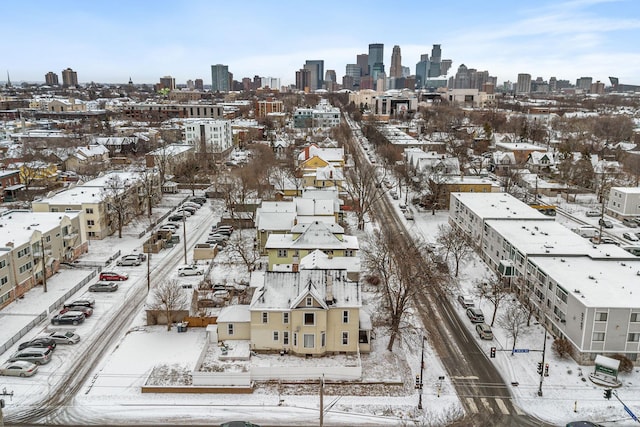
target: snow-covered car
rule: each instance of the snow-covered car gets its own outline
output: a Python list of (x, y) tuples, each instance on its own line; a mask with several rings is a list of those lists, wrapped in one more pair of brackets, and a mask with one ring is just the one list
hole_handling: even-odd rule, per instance
[(640, 241), (640, 240), (634, 233), (630, 233), (626, 232), (628, 233), (623, 233), (623, 238), (629, 241), (636, 242)]
[(178, 268), (178, 275), (181, 276), (202, 275), (204, 270), (200, 269), (197, 265), (189, 265), (187, 266), (183, 266)]
[(142, 263), (141, 262), (140, 258), (136, 255), (125, 255), (119, 260), (115, 263), (119, 266), (138, 266)]
[(7, 362), (1, 365), (0, 366), (0, 375), (7, 376), (13, 376), (26, 377), (34, 375), (38, 371), (38, 366), (37, 364), (22, 360), (17, 360), (13, 362)]
[(117, 291), (118, 287), (118, 284), (113, 282), (98, 282), (88, 287), (90, 288), (87, 289), (91, 292), (113, 292)]
[(52, 332), (43, 337), (49, 338), (53, 340), (58, 344), (77, 344), (80, 340), (80, 336), (74, 332), (68, 331), (58, 331)]

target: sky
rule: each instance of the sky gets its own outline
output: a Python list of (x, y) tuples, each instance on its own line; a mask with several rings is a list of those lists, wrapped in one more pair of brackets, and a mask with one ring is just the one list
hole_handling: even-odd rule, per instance
[(12, 81), (43, 81), (48, 70), (57, 73), (62, 81), (61, 71), (69, 67), (77, 72), (79, 82), (122, 83), (132, 79), (134, 83), (156, 83), (161, 76), (172, 75), (180, 85), (190, 79), (203, 78), (205, 85), (211, 83), (211, 64), (226, 64), (236, 80), (256, 75), (280, 78), (283, 85), (295, 83), (295, 72), (308, 60), (324, 59), (326, 69), (335, 69), (340, 83), (347, 63), (356, 63), (356, 54), (367, 53), (369, 43), (383, 43), (385, 68), (388, 74), (393, 45), (401, 46), (402, 66), (409, 66), (413, 75), (421, 54), (431, 54), (432, 44), (441, 44), (442, 58), (454, 61), (449, 76), (462, 64), (497, 77), (498, 84), (516, 80), (519, 72), (548, 80), (552, 76), (575, 83), (576, 78), (586, 76), (609, 84), (608, 76), (618, 76), (621, 83), (640, 84), (640, 0), (541, 0), (534, 2), (449, 0), (444, 2), (408, 1), (400, 4), (377, 0), (349, 2), (332, 0), (318, 2), (245, 0), (240, 3), (203, 0), (183, 0), (91, 1), (63, 0), (52, 3), (36, 0), (3, 3), (3, 44), (0, 62), (0, 80), (5, 80), (7, 71)]

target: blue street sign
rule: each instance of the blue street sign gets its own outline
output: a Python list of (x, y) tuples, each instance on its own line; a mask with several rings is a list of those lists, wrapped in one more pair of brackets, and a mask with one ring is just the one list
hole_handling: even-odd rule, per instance
[(633, 420), (637, 422), (638, 420), (638, 419), (634, 413), (625, 405), (623, 403), (623, 406), (626, 412), (630, 415)]
[(529, 349), (514, 349), (513, 352), (516, 353), (528, 353), (529, 351)]

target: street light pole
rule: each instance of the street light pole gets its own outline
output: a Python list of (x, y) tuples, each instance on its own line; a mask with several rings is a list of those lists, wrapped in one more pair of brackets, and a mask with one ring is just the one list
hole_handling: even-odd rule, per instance
[(545, 326), (544, 334), (544, 338), (542, 354), (542, 369), (540, 369), (540, 380), (538, 392), (538, 396), (542, 397), (543, 396), (542, 387), (544, 375), (545, 357), (546, 347), (547, 331)]
[(419, 398), (418, 409), (423, 409), (422, 403), (423, 391), (423, 384), (424, 363), (424, 336), (422, 336), (422, 343), (421, 358), (421, 362), (420, 371)]
[(186, 229), (186, 213), (187, 212), (183, 211), (183, 238), (184, 256), (184, 260), (185, 266), (187, 263), (187, 256)]
[(147, 255), (147, 283), (148, 293), (150, 290), (150, 263), (151, 253), (150, 251)]

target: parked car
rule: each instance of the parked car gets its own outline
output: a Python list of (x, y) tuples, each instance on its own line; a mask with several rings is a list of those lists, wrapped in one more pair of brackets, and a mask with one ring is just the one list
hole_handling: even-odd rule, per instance
[(626, 219), (626, 218), (622, 220), (623, 225), (624, 225), (630, 228), (636, 228), (638, 227), (638, 223), (632, 219)]
[(188, 201), (187, 201), (182, 204), (183, 207), (191, 207), (197, 210), (198, 209), (200, 209), (201, 205), (197, 203)]
[(183, 225), (171, 222), (169, 222), (164, 224), (159, 228), (161, 229), (165, 228), (173, 230), (178, 230), (183, 227), (181, 226)]
[(65, 307), (58, 313), (60, 314), (64, 314), (71, 311), (77, 311), (82, 312), (85, 316), (86, 317), (90, 317), (93, 313), (93, 308), (85, 306), (67, 306), (69, 307)]
[(28, 347), (45, 348), (50, 348), (55, 349), (57, 344), (53, 339), (46, 337), (37, 337), (29, 341), (24, 342), (19, 345), (18, 349), (21, 350)]
[(480, 323), (476, 325), (476, 331), (482, 340), (483, 339), (488, 340), (492, 340), (493, 338), (493, 334), (490, 326), (484, 323)]
[(624, 233), (623, 234), (623, 238), (627, 240), (635, 242), (640, 241), (640, 240), (635, 234), (627, 232), (626, 232)]
[(70, 324), (75, 326), (83, 323), (86, 317), (84, 313), (80, 311), (68, 311), (64, 313), (56, 315), (52, 317), (51, 322), (53, 325)]
[(51, 332), (43, 337), (53, 339), (57, 344), (77, 344), (80, 340), (80, 336), (74, 332), (68, 331), (54, 331), (56, 332)]
[(608, 237), (604, 237), (600, 238), (598, 236), (590, 238), (590, 241), (595, 244), (611, 244), (619, 246), (621, 244), (620, 243), (613, 239)]
[(142, 263), (137, 255), (125, 255), (119, 260), (115, 263), (119, 266), (138, 266)]
[(186, 219), (188, 215), (184, 214), (182, 211), (180, 212), (175, 213), (167, 218), (170, 221), (182, 221)]
[(91, 297), (84, 297), (72, 301), (68, 303), (65, 303), (63, 307), (80, 306), (90, 307), (93, 308), (95, 304), (95, 299)]
[(179, 276), (201, 275), (203, 274), (203, 271), (196, 265), (189, 265), (187, 266), (183, 266), (178, 268), (178, 272)]
[(117, 283), (111, 282), (98, 282), (94, 284), (89, 286), (88, 290), (91, 292), (113, 292), (117, 291), (118, 287), (119, 287)]
[(200, 204), (201, 206), (205, 204), (207, 200), (205, 197), (194, 196), (189, 199), (192, 203), (193, 202)]
[(221, 233), (212, 233), (208, 235), (208, 239), (212, 239), (227, 240), (229, 239), (229, 235), (228, 235)]
[(473, 307), (469, 307), (466, 312), (467, 316), (471, 321), (473, 323), (483, 323), (484, 321), (484, 317), (483, 313), (479, 308)]
[(53, 350), (49, 348), (36, 348), (29, 347), (18, 351), (11, 356), (6, 362), (25, 361), (30, 362), (38, 365), (45, 364), (50, 362)]
[(180, 207), (180, 208), (176, 210), (176, 212), (181, 213), (183, 213), (187, 218), (195, 214), (195, 209), (188, 207)]
[(128, 274), (120, 272), (108, 271), (104, 271), (100, 273), (99, 280), (104, 281), (121, 281), (128, 280)]
[(472, 307), (476, 306), (472, 298), (466, 295), (462, 294), (458, 296), (458, 301), (462, 306), (464, 309)]
[(230, 296), (229, 291), (225, 289), (221, 290), (215, 290), (213, 293), (213, 297), (226, 299), (227, 298)]
[(260, 427), (259, 425), (246, 421), (229, 421), (231, 422), (226, 422), (221, 424), (220, 427)]
[(602, 218), (600, 219), (599, 220), (599, 225), (601, 225), (605, 228), (613, 228), (613, 223), (610, 221)]
[(38, 366), (34, 363), (28, 361), (22, 360), (17, 360), (13, 362), (6, 362), (0, 366), (0, 375), (6, 376), (10, 376), (27, 377), (34, 375), (38, 370)]
[(585, 213), (585, 215), (588, 217), (597, 217), (601, 216), (601, 213), (599, 211), (595, 210), (590, 210)]

